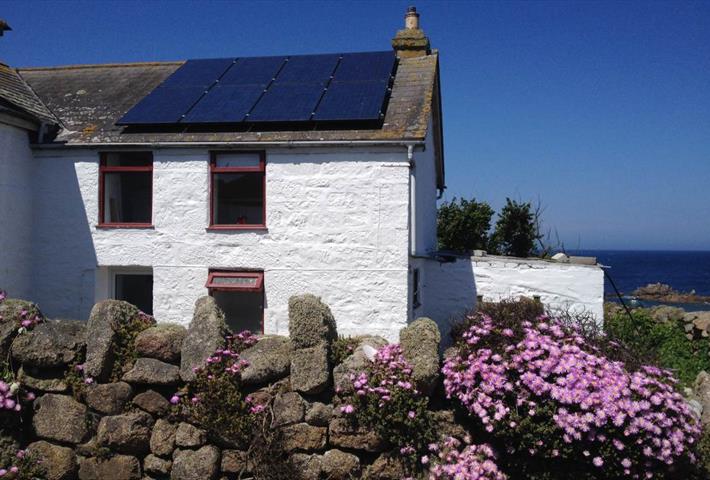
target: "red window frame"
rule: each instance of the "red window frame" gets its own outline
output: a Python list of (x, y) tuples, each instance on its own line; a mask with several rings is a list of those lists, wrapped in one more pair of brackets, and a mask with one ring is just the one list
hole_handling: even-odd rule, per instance
[[(255, 230), (266, 229), (266, 181), (265, 168), (266, 158), (265, 151), (242, 150), (240, 151), (227, 150), (225, 151), (214, 151), (210, 152), (210, 169), (209, 202), (210, 206), (209, 211), (209, 223), (208, 230)], [(262, 190), (262, 206), (263, 210), (262, 214), (263, 222), (260, 224), (218, 224), (214, 223), (214, 183), (215, 175), (221, 173), (246, 173), (244, 172), (258, 173), (262, 173), (262, 179), (263, 183)], [(241, 154), (249, 154), (259, 153), (259, 166), (232, 167), (217, 167), (216, 163), (217, 157), (221, 154)]]
[[(260, 324), (260, 333), (264, 334), (264, 273), (261, 271), (241, 271), (237, 272), (233, 271), (213, 270), (209, 270), (208, 279), (205, 285), (208, 290), (209, 295), (213, 296), (213, 291), (238, 292), (261, 293), (262, 297), (262, 304)], [(234, 278), (256, 278), (256, 282), (253, 287), (249, 287), (241, 285), (219, 284), (214, 283), (215, 276)]]
[[(240, 272), (228, 271), (216, 271), (209, 271), (208, 279), (205, 286), (210, 290), (229, 291), (256, 292), (263, 292), (263, 288), (264, 272), (248, 272), (244, 271)], [(255, 278), (256, 282), (254, 286), (247, 286), (235, 284), (226, 284), (214, 283), (214, 277), (239, 278)]]
[[(107, 157), (109, 153), (125, 153), (123, 152), (100, 152), (99, 180), (99, 217), (97, 226), (103, 228), (152, 228), (153, 208), (153, 156), (152, 152), (139, 152), (142, 153), (150, 153), (151, 157), (150, 165), (144, 166), (107, 166)], [(151, 176), (150, 189), (150, 206), (151, 222), (104, 222), (105, 214), (105, 203), (104, 199), (105, 183), (105, 173), (115, 173), (116, 172), (150, 172)]]

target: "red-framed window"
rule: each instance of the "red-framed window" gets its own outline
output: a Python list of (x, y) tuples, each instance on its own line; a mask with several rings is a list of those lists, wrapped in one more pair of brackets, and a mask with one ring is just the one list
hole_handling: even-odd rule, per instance
[(100, 154), (99, 181), (99, 217), (98, 225), (102, 227), (133, 228), (152, 227), (153, 160), (152, 152), (140, 151), (126, 152), (104, 152)]
[(206, 285), (208, 291), (225, 314), (225, 321), (232, 331), (237, 332), (248, 330), (256, 334), (264, 333), (264, 273), (252, 271), (232, 271), (210, 270)]
[(265, 172), (265, 151), (219, 151), (211, 153), (210, 166), (210, 220), (209, 229), (219, 230), (240, 229), (266, 229)]

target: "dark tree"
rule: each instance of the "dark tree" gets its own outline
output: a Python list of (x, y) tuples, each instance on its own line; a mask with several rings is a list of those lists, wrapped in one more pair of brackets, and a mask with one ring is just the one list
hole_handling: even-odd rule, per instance
[(493, 210), (487, 202), (478, 202), (474, 199), (469, 200), (463, 199), (458, 200), (454, 198), (451, 202), (445, 202), (438, 208), (438, 241), (440, 250), (450, 250), (458, 252), (468, 252), (475, 249), (486, 249)]
[(543, 237), (539, 231), (539, 215), (530, 202), (522, 203), (506, 198), (506, 204), (500, 212), (490, 244), (490, 250), (499, 254), (520, 257), (529, 257), (535, 253), (535, 246)]

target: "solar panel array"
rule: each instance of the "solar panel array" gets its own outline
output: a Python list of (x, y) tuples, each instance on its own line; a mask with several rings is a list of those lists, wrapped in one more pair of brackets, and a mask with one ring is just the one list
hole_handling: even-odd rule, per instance
[(116, 124), (139, 126), (143, 125), (273, 123), (375, 121), (383, 118), (396, 64), (394, 51), (337, 54), (189, 60), (124, 115)]

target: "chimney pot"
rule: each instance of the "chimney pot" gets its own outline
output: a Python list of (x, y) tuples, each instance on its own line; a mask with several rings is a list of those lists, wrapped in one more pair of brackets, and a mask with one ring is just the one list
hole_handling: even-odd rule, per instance
[(410, 6), (407, 10), (405, 17), (405, 29), (419, 29), (419, 13), (417, 13), (415, 6)]

